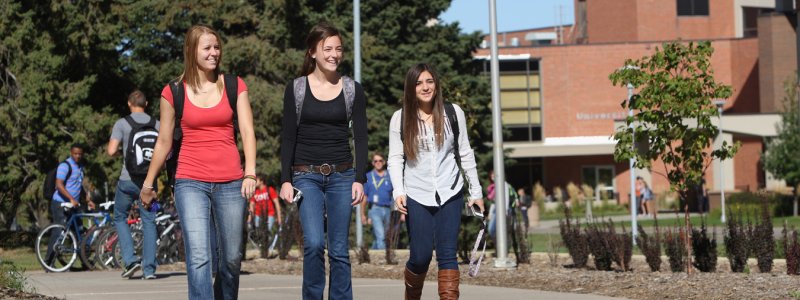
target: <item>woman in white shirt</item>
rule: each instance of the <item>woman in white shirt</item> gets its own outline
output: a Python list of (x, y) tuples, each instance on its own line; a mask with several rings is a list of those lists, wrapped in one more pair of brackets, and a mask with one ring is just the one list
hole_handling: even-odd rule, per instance
[[(419, 299), (435, 245), (438, 268), (439, 295), (441, 299), (458, 299), (459, 274), (456, 253), (461, 214), (464, 203), (464, 180), (457, 162), (459, 157), (469, 188), (469, 206), (475, 204), (483, 211), (483, 195), (478, 179), (474, 154), (468, 140), (464, 111), (456, 105), (444, 102), (439, 79), (435, 71), (428, 64), (417, 64), (408, 71), (404, 86), (403, 109), (395, 112), (390, 123), (390, 146), (388, 167), (394, 188), (393, 195), (398, 210), (407, 216), (407, 224), (410, 241), (410, 256), (404, 272), (407, 299)], [(451, 105), (458, 124), (451, 124), (445, 105)], [(459, 134), (455, 142), (452, 126), (457, 126)], [(458, 150), (456, 154), (456, 141)]]

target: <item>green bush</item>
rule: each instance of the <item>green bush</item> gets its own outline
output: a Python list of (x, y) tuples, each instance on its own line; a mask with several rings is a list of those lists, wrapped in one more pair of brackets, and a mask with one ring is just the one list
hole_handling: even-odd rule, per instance
[(25, 270), (19, 268), (12, 263), (7, 261), (2, 261), (4, 262), (0, 262), (0, 287), (7, 288), (24, 292), (35, 292), (35, 289), (27, 283), (27, 276), (25, 276)]
[(788, 216), (792, 215), (792, 196), (773, 192), (760, 192), (756, 193), (752, 192), (741, 192), (739, 193), (733, 193), (726, 197), (726, 204), (730, 211), (738, 211), (742, 213), (746, 216), (757, 216), (761, 215), (762, 207), (762, 199), (766, 199), (771, 216)]

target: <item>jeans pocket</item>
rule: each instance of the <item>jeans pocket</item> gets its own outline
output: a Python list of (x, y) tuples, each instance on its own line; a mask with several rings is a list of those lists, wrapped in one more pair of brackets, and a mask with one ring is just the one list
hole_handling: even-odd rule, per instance
[(355, 173), (354, 168), (350, 168), (341, 172), (335, 172), (334, 174), (338, 177), (342, 178), (343, 179), (354, 179), (355, 177)]

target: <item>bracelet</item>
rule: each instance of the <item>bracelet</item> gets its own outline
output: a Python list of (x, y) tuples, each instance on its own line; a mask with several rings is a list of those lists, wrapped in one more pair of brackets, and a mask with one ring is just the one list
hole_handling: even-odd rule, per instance
[(246, 175), (242, 178), (245, 179), (250, 179), (254, 181), (256, 181), (256, 177), (253, 175)]
[(151, 186), (142, 185), (144, 186), (141, 188), (145, 189), (154, 190), (154, 188), (151, 184)]

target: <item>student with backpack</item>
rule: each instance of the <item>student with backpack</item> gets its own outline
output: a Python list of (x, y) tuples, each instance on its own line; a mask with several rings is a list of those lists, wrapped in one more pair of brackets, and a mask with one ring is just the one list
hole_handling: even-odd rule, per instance
[[(139, 197), (147, 208), (155, 197), (154, 182), (169, 153), (173, 155), (168, 162), (168, 174), (174, 174), (174, 193), (184, 238), (189, 299), (236, 299), (238, 295), (245, 215), (248, 199), (254, 195), (256, 180), (256, 142), (253, 126), (253, 117), (246, 85), (240, 77), (222, 73), (219, 67), (223, 56), (222, 41), (213, 29), (204, 25), (194, 25), (187, 31), (184, 41), (184, 67), (182, 75), (162, 89), (160, 104), (160, 131), (152, 160)], [(212, 240), (216, 240), (219, 253), (219, 266), (212, 285)], [(237, 134), (241, 137), (245, 157), (243, 169), (236, 139)]]
[[(304, 299), (322, 299), (326, 283), (324, 255), (326, 243), (330, 265), (329, 299), (352, 299), (351, 269), (349, 258), (349, 227), (353, 207), (363, 201), (367, 153), (367, 133), (366, 98), (360, 85), (352, 79), (337, 73), (337, 68), (343, 59), (341, 35), (337, 29), (326, 23), (320, 23), (312, 28), (306, 40), (306, 51), (301, 76), (288, 84), (284, 96), (283, 125), (281, 148), (281, 182), (280, 197), (290, 203), (294, 202), (295, 188), (302, 193), (298, 206), (304, 238), (303, 281), (302, 294)], [(351, 153), (350, 124), (351, 119), (355, 154), (355, 164)]]
[(127, 97), (127, 104), (131, 113), (127, 116), (116, 121), (107, 148), (108, 155), (113, 156), (119, 153), (119, 148), (122, 144), (123, 163), (115, 194), (114, 215), (114, 223), (118, 232), (119, 240), (124, 266), (122, 277), (129, 279), (139, 268), (143, 270), (142, 280), (155, 279), (156, 263), (156, 238), (155, 212), (145, 209), (144, 205), (138, 205), (143, 228), (143, 242), (142, 257), (137, 257), (134, 248), (133, 241), (127, 221), (129, 211), (134, 203), (139, 198), (140, 188), (149, 168), (158, 135), (159, 122), (153, 117), (144, 112), (148, 102), (144, 94), (139, 90), (135, 90)]
[[(84, 169), (83, 156), (84, 150), (82, 145), (75, 143), (70, 148), (70, 157), (59, 163), (57, 167), (49, 171), (46, 177), (43, 189), (43, 193), (46, 198), (50, 199), (50, 210), (53, 223), (64, 225), (68, 219), (71, 212), (80, 206), (80, 197), (84, 189)], [(45, 260), (49, 263), (53, 259), (52, 254), (52, 249), (56, 239), (52, 239), (49, 244)], [(91, 193), (86, 193), (87, 199), (87, 205), (90, 210), (95, 209), (95, 204), (90, 197)], [(66, 202), (72, 204), (73, 208), (66, 208), (61, 205)], [(61, 235), (58, 231), (54, 236)]]
[(477, 205), (477, 210), (484, 211), (481, 186), (478, 181), (475, 157), (467, 136), (465, 114), (459, 106), (444, 102), (440, 78), (428, 64), (417, 64), (409, 69), (405, 79), (402, 109), (395, 112), (390, 120), (388, 169), (392, 181), (395, 204), (400, 212), (407, 215), (406, 222), (409, 236), (410, 256), (404, 271), (405, 285), (405, 299), (420, 299), (425, 278), (435, 248), (438, 265), (438, 292), (441, 299), (458, 299), (460, 276), (456, 254), (459, 228), (465, 200), (463, 191), (466, 185), (469, 192), (468, 206)]

